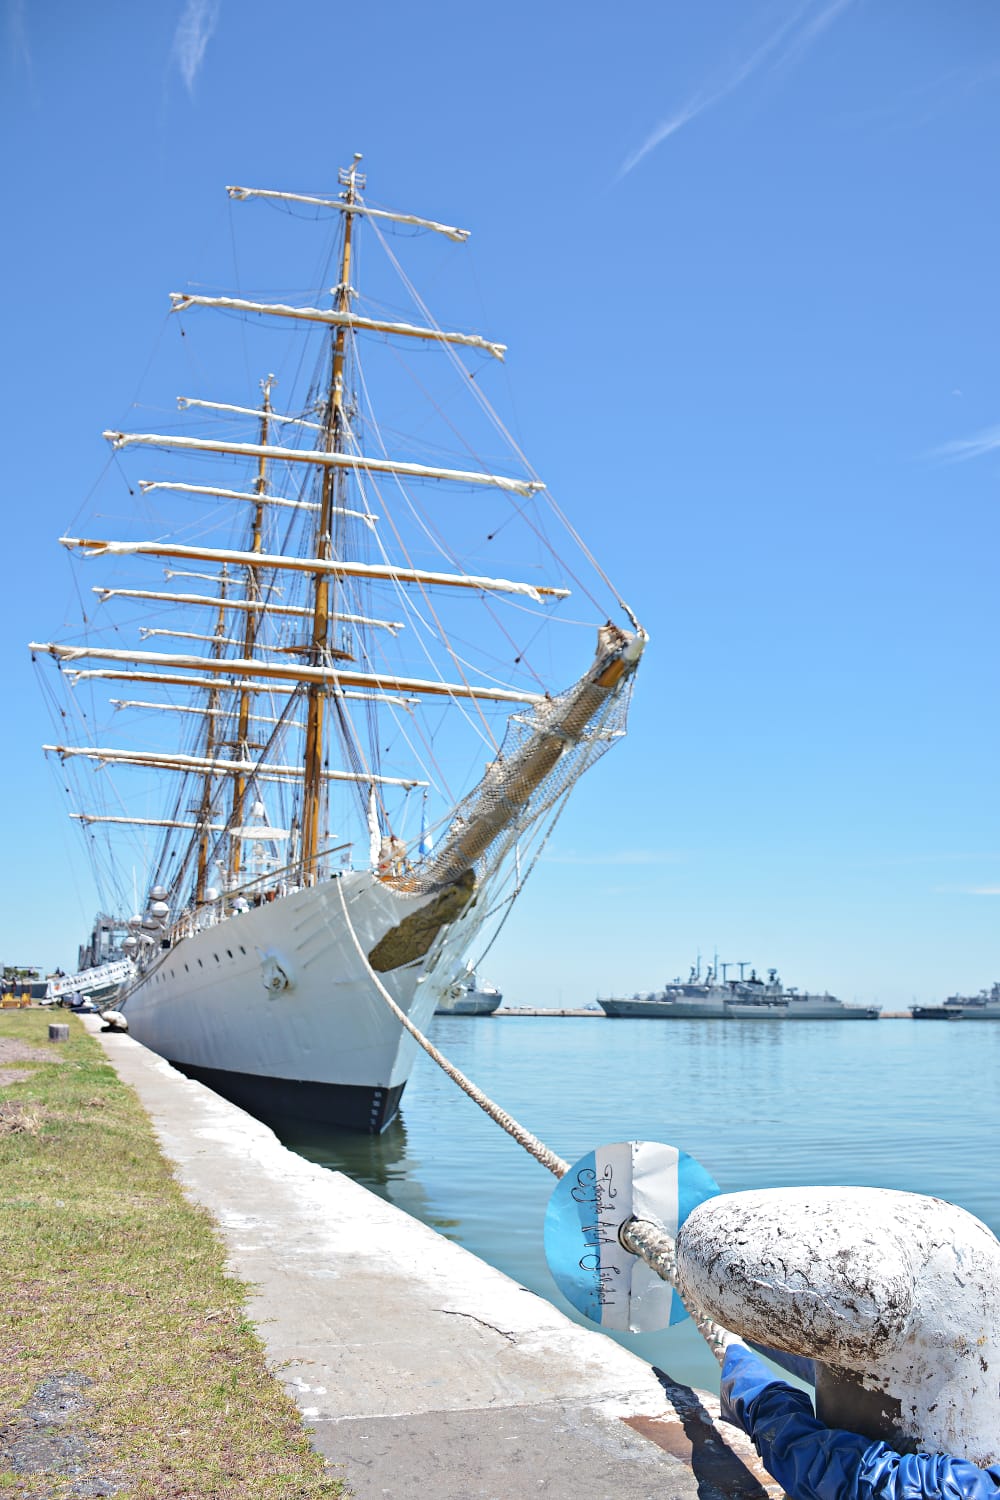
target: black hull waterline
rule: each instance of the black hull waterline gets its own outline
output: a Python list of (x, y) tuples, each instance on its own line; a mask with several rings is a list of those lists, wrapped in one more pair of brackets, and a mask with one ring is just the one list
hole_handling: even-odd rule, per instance
[(381, 1134), (396, 1118), (405, 1083), (390, 1088), (353, 1085), (338, 1085), (262, 1076), (172, 1062), (184, 1075), (204, 1084), (226, 1099), (266, 1122), (291, 1118), (374, 1135)]

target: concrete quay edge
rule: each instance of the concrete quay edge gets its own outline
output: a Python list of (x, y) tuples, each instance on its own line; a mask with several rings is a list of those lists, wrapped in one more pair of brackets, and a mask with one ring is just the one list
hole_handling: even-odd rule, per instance
[(211, 1213), (223, 1240), (231, 1273), (252, 1285), (248, 1306), (275, 1373), (298, 1405), (314, 1445), (344, 1478), (355, 1500), (516, 1500), (534, 1494), (565, 1500), (744, 1500), (775, 1500), (780, 1493), (741, 1431), (720, 1421), (717, 1398), (670, 1381), (601, 1333), (578, 1326), (545, 1300), (346, 1177), (288, 1151), (269, 1128), (182, 1073), (126, 1035), (101, 1030), (98, 1017), (84, 1017), (122, 1080), (135, 1089), (187, 1196)]

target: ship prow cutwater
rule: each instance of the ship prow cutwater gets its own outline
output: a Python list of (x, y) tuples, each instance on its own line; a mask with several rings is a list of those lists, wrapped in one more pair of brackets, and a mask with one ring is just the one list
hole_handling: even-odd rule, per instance
[[(411, 254), (455, 253), (467, 231), (370, 203), (357, 156), (332, 195), (230, 187), (231, 200), (286, 215), (267, 241), (271, 278), (239, 268), (256, 285), (289, 285), (285, 242), (319, 227), (337, 277), (333, 288), (267, 296), (170, 294), (188, 349), (213, 312), (230, 347), (224, 364), (210, 341), (198, 369), (219, 369), (220, 386), (177, 400), (191, 431), (106, 432), (118, 460), (106, 481), (136, 498), (133, 520), (120, 540), (88, 533), (60, 539), (90, 573), (96, 602), (71, 638), (30, 648), (57, 661), (65, 689), (59, 741), (44, 748), (61, 763), (109, 910), (135, 909), (121, 944), (131, 969), (118, 1003), (136, 1039), (243, 1105), (379, 1132), (395, 1115), (417, 1046), (378, 996), (373, 974), (421, 1029), (507, 915), (575, 779), (621, 736), (645, 634), (495, 416), (487, 398), (487, 368), (503, 358), (504, 345), (435, 322), (390, 243), (405, 236)], [(370, 285), (361, 240), (375, 241), (393, 282)], [(259, 338), (265, 343), (256, 401), (246, 373)], [(459, 401), (467, 405), (474, 430), (456, 439)], [(435, 361), (446, 386), (416, 412), (430, 387)], [(389, 415), (372, 394), (380, 380), (389, 394)], [(123, 463), (143, 464), (123, 485)]]
[[(686, 982), (678, 979), (667, 983), (662, 990), (618, 998), (598, 998), (597, 1002), (607, 1015), (615, 1018), (769, 1020), (850, 1020), (877, 1019), (881, 1013), (878, 1006), (849, 1005), (829, 993), (812, 993), (783, 985), (775, 969), (770, 969), (766, 980), (759, 977), (755, 969), (745, 976), (746, 964), (721, 964), (722, 975), (717, 961), (702, 974), (700, 960), (692, 968)], [(730, 979), (726, 971), (733, 966), (740, 969), (740, 977)]]

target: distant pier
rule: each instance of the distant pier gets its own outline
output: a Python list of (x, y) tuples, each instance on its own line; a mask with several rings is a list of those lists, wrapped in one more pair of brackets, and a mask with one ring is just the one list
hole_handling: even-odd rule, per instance
[[(575, 1017), (608, 1019), (602, 1009), (580, 1008), (556, 1008), (502, 1007), (492, 1013), (496, 1018), (513, 1017)], [(883, 1010), (880, 1015), (881, 1020), (898, 1019), (912, 1019), (911, 1012), (907, 1010), (891, 1011)], [(658, 1017), (651, 1017), (646, 1019), (675, 1020), (682, 1018)], [(725, 1019), (707, 1017), (701, 1019)]]

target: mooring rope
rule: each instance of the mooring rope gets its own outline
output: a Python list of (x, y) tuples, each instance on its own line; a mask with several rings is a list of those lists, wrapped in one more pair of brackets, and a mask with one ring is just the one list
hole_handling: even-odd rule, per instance
[(373, 985), (397, 1019), (423, 1049), (468, 1096), (537, 1160), (557, 1177), (562, 1177), (569, 1169), (569, 1164), (565, 1162), (497, 1105), (443, 1055), (419, 1030), (394, 1000), (372, 967), (366, 953), (359, 940), (349, 913), (343, 890), (343, 882), (339, 878), (336, 883), (349, 935)]
[(677, 1292), (690, 1316), (721, 1366), (729, 1345), (743, 1342), (735, 1335), (715, 1322), (700, 1308), (687, 1302), (683, 1297), (677, 1283), (676, 1245), (674, 1239), (660, 1226), (648, 1221), (632, 1219), (622, 1225), (619, 1235), (620, 1241), (627, 1250), (640, 1258)]
[[(336, 883), (348, 932), (370, 980), (397, 1020), (444, 1072), (496, 1123), (557, 1178), (563, 1178), (571, 1165), (561, 1158), (499, 1106), (445, 1057), (413, 1023), (392, 997), (372, 966), (355, 930), (344, 895), (342, 879), (337, 879)], [(619, 1237), (625, 1249), (645, 1262), (684, 1299), (677, 1284), (676, 1248), (674, 1238), (658, 1224), (632, 1218), (622, 1226)], [(686, 1310), (721, 1365), (727, 1347), (741, 1340), (713, 1321), (701, 1309), (685, 1303)]]

